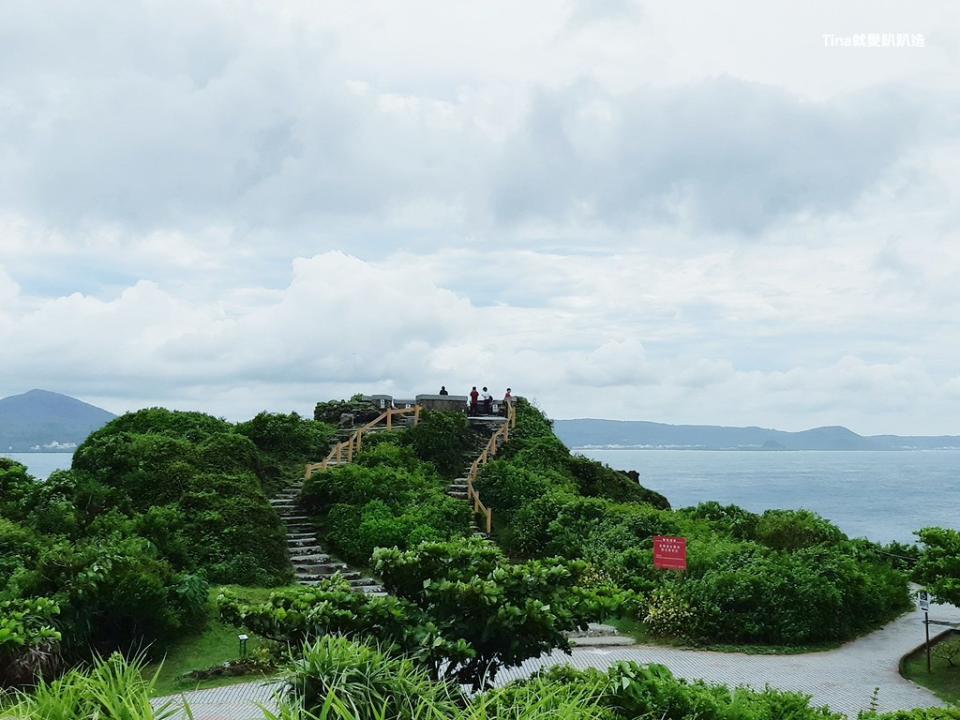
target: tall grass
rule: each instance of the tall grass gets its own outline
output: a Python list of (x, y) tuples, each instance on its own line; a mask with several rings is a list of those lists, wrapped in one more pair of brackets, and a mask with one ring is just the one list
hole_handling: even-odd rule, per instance
[(325, 636), (304, 648), (302, 657), (294, 662), (285, 682), (285, 703), (291, 708), (298, 707), (333, 718), (381, 718), (393, 720), (447, 720), (454, 717), (463, 699), (459, 689), (442, 683), (432, 682), (427, 673), (408, 659), (391, 656), (369, 644), (353, 642), (342, 636)]
[(189, 709), (171, 701), (155, 704), (150, 703), (156, 676), (145, 677), (142, 671), (144, 663), (143, 655), (128, 661), (117, 653), (105, 659), (97, 659), (91, 667), (72, 670), (56, 680), (48, 683), (42, 680), (29, 692), (20, 691), (8, 697), (6, 704), (0, 708), (0, 720), (171, 720), (191, 717)]

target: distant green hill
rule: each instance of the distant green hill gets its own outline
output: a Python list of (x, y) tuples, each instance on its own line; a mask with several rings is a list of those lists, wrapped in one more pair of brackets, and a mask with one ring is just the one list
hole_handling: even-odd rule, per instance
[(842, 426), (821, 427), (798, 432), (789, 432), (757, 427), (731, 427), (704, 425), (673, 425), (642, 421), (622, 421), (595, 419), (555, 420), (555, 432), (564, 443), (572, 447), (609, 446), (637, 448), (781, 450), (892, 450), (960, 448), (960, 436), (898, 436), (892, 435), (862, 436)]
[(100, 428), (116, 416), (112, 413), (68, 396), (43, 390), (35, 389), (22, 394), (0, 399), (0, 452), (70, 452), (92, 432)]

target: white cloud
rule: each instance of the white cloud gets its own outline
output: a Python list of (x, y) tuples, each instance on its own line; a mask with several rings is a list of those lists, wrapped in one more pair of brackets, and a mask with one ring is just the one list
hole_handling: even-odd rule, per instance
[[(119, 409), (156, 401), (241, 416), (263, 407), (308, 409), (316, 399), (373, 389), (401, 393), (484, 384), (533, 396), (552, 414), (801, 427), (841, 423), (869, 432), (960, 432), (948, 401), (956, 391), (958, 239), (957, 24), (942, 1), (918, 8), (856, 0), (841, 7), (823, 0), (787, 8), (749, 0), (738, 6), (567, 2), (410, 3), (218, 2), (44, 4), (15, 0), (5, 6), (0, 40), (0, 390), (11, 393), (39, 385), (81, 395)], [(822, 48), (822, 32), (927, 32), (925, 50), (836, 52)]]

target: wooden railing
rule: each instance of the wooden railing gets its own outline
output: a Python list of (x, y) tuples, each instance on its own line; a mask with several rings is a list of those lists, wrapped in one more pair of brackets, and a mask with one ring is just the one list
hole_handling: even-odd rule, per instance
[(377, 428), (384, 421), (386, 430), (392, 430), (394, 417), (413, 415), (415, 425), (419, 422), (422, 406), (418, 405), (410, 408), (389, 408), (376, 418), (355, 431), (348, 439), (338, 443), (331, 449), (328, 455), (322, 462), (309, 464), (305, 468), (305, 479), (309, 479), (314, 472), (326, 469), (332, 465), (352, 462), (353, 456), (361, 451), (363, 444), (363, 435)]
[(485, 531), (488, 535), (492, 532), (492, 510), (483, 504), (474, 486), (481, 466), (497, 453), (501, 438), (503, 443), (508, 442), (510, 430), (516, 425), (516, 412), (513, 402), (507, 401), (505, 404), (507, 412), (506, 420), (490, 438), (485, 448), (480, 455), (471, 465), (467, 478), (467, 501), (473, 504), (474, 512), (483, 516)]

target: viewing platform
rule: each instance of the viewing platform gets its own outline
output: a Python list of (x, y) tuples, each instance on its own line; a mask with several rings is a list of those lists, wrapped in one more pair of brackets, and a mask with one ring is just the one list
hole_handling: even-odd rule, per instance
[[(481, 409), (477, 414), (469, 415), (469, 396), (463, 395), (419, 394), (412, 398), (395, 398), (389, 395), (381, 394), (364, 395), (362, 399), (373, 404), (381, 410), (392, 408), (399, 409), (407, 409), (419, 406), (426, 410), (450, 412), (461, 412), (468, 415), (471, 422), (487, 424), (499, 424), (505, 421), (506, 414), (505, 401), (501, 399), (494, 399), (491, 404), (490, 412), (484, 412), (482, 401), (480, 405)], [(519, 399), (517, 395), (514, 400)]]

